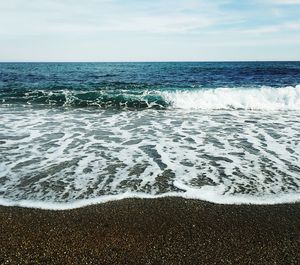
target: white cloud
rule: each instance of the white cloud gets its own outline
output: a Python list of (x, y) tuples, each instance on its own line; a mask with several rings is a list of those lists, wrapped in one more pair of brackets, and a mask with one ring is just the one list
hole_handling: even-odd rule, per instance
[(272, 2), (276, 4), (288, 5), (289, 4), (300, 4), (300, 0), (272, 0), (269, 2)]
[(242, 32), (247, 33), (254, 33), (258, 34), (269, 33), (274, 33), (282, 31), (295, 31), (300, 30), (300, 22), (289, 22), (285, 23), (274, 25), (258, 27), (256, 28), (242, 31)]
[[(103, 31), (117, 32), (115, 31), (130, 32), (161, 33), (179, 33), (201, 29), (218, 24), (233, 20), (232, 15), (223, 13), (219, 10), (219, 6), (214, 3), (212, 4), (202, 1), (182, 1), (174, 3), (167, 0), (141, 3), (138, 2), (133, 5), (127, 5), (123, 3), (112, 0), (92, 0), (85, 3), (81, 1), (73, 1), (67, 0), (63, 1), (53, 0), (54, 1), (44, 0), (43, 2), (35, 0), (30, 1), (18, 0), (12, 0), (9, 2), (0, 2), (0, 23), (10, 25), (9, 27), (1, 27), (0, 33), (6, 35), (15, 35), (20, 36), (29, 35), (44, 35), (48, 33), (53, 34), (57, 33), (78, 34), (95, 33)], [(223, 3), (228, 0), (222, 0)]]
[[(244, 1), (222, 0), (215, 1), (207, 0), (70, 0), (0, 0), (0, 60), (12, 58), (23, 58), (23, 60), (62, 60), (129, 60), (145, 58), (154, 58), (158, 59), (167, 58), (189, 59), (204, 56), (229, 56), (240, 56), (233, 51), (239, 47), (241, 58), (246, 58), (247, 52), (241, 48), (248, 47), (252, 48), (261, 44), (261, 54), (271, 52), (268, 48), (275, 43), (279, 45), (293, 48), (284, 50), (292, 56), (300, 53), (295, 50), (295, 43), (299, 43), (299, 37), (300, 23), (297, 10), (298, 6), (289, 6), (293, 4), (299, 4), (300, 0), (262, 0)], [(277, 59), (280, 54), (276, 51), (274, 55)], [(227, 53), (233, 49), (232, 55)]]
[(88, 33), (105, 31), (112, 32), (133, 32), (156, 33), (169, 33), (184, 32), (204, 28), (215, 24), (216, 20), (204, 17), (192, 16), (188, 16), (180, 14), (175, 15), (155, 16), (125, 17), (119, 20), (115, 19), (111, 21), (106, 21), (98, 25), (96, 24), (74, 24), (52, 25), (50, 28), (52, 32), (84, 32)]

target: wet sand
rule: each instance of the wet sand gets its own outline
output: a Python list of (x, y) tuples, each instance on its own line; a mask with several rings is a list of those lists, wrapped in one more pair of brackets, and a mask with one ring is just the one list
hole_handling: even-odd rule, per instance
[(53, 211), (12, 207), (0, 207), (0, 264), (300, 264), (300, 204), (293, 204), (269, 206), (227, 205), (218, 205), (200, 201), (177, 198), (164, 198), (162, 199), (128, 199), (67, 211)]

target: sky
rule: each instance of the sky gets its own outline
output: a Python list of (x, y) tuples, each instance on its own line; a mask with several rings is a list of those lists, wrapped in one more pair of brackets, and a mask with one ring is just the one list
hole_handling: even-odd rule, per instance
[(0, 61), (178, 61), (219, 61), (268, 60), (300, 60), (300, 0), (0, 0)]

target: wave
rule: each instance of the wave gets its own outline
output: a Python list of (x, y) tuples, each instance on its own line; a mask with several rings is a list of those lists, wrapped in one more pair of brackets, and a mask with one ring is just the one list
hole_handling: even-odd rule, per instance
[(12, 90), (0, 91), (0, 104), (20, 104), (78, 107), (91, 107), (110, 108), (133, 109), (143, 109), (147, 108), (162, 109), (232, 109), (259, 110), (300, 110), (300, 85), (294, 86), (276, 88), (268, 87), (246, 88), (222, 88), (208, 89), (186, 90), (153, 90), (139, 91), (131, 90), (95, 91), (73, 90), (40, 90), (24, 91), (16, 89)]
[(295, 193), (278, 195), (257, 196), (245, 195), (234, 195), (236, 196), (228, 195), (222, 195), (218, 194), (214, 191), (205, 188), (203, 189), (192, 189), (182, 193), (171, 192), (159, 195), (154, 195), (143, 193), (128, 192), (115, 195), (105, 195), (100, 197), (87, 199), (80, 199), (69, 202), (49, 202), (40, 200), (13, 200), (0, 198), (0, 206), (15, 207), (32, 208), (48, 210), (68, 210), (80, 208), (88, 206), (127, 199), (154, 199), (170, 197), (176, 197), (185, 199), (198, 200), (217, 204), (230, 205), (273, 205), (297, 203), (300, 203), (300, 197), (299, 193)]
[(194, 91), (188, 91), (169, 93), (164, 93), (165, 99), (171, 104), (173, 108), (186, 109), (236, 109), (259, 110), (300, 110), (300, 84), (295, 87), (289, 87), (273, 88), (269, 87), (253, 88), (221, 88), (204, 90)]
[(142, 92), (138, 91), (124, 91), (120, 90), (112, 91), (93, 91), (71, 90), (45, 90), (23, 91), (13, 90), (15, 91), (0, 92), (0, 102), (3, 104), (17, 104), (40, 105), (56, 106), (75, 107), (91, 107), (110, 108), (133, 109), (137, 109), (154, 108), (159, 109), (166, 108), (168, 104), (162, 96), (162, 95), (155, 93), (150, 93), (146, 91)]

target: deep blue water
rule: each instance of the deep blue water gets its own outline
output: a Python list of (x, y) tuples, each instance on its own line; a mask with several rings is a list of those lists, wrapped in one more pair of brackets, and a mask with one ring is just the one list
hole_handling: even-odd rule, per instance
[(191, 91), (205, 89), (230, 88), (254, 88), (267, 87), (278, 88), (290, 86), (296, 87), (300, 82), (300, 62), (169, 62), (161, 63), (0, 63), (0, 102), (7, 104), (19, 104), (67, 105), (82, 106), (96, 105), (102, 107), (132, 107), (136, 108), (151, 107), (164, 108), (170, 104), (157, 92), (166, 91)]

